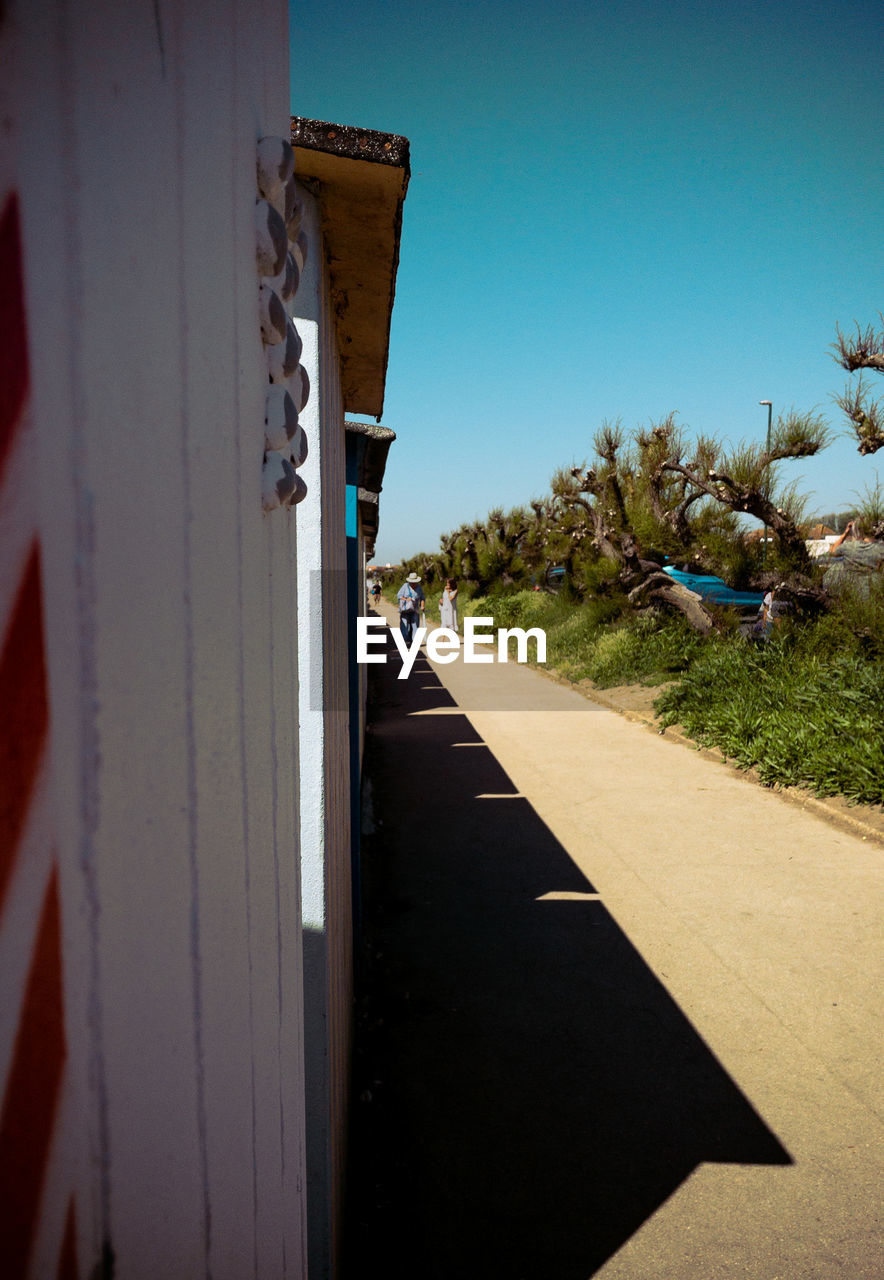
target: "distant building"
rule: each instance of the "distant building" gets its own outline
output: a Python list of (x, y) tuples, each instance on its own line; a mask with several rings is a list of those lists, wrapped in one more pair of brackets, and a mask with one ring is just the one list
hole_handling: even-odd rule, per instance
[[(839, 536), (830, 527), (822, 523), (818, 523), (805, 529), (805, 539), (808, 550), (812, 557), (818, 557), (828, 551), (829, 545)], [(762, 526), (748, 531), (744, 536), (744, 541), (748, 544), (753, 545), (764, 541), (766, 533), (769, 543), (775, 542), (775, 535), (769, 530)]]

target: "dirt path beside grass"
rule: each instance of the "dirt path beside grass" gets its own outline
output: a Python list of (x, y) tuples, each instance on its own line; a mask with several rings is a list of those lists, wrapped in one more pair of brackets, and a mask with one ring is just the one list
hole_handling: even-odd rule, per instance
[[(755, 770), (741, 770), (733, 764), (716, 748), (700, 748), (678, 724), (661, 731), (653, 706), (665, 686), (625, 685), (602, 690), (586, 679), (573, 685), (581, 694), (668, 739), (701, 754), (759, 786), (763, 786)], [(780, 787), (773, 790), (784, 802), (806, 811), (833, 825), (884, 846), (884, 811), (881, 807), (851, 803), (839, 796), (817, 797), (807, 789), (795, 787)], [(548, 678), (559, 680), (555, 673), (548, 673)]]
[(374, 672), (367, 773), (373, 800), (363, 853), (369, 965), (359, 1044), (360, 1092), (352, 1240), (360, 1259), (352, 1275), (465, 1280), (648, 1280), (775, 1280), (870, 1280), (880, 1274), (879, 1188), (884, 1180), (884, 1109), (878, 1060), (881, 1038), (881, 850), (870, 841), (831, 826), (697, 751), (688, 751), (536, 672), (514, 665), (435, 667), (422, 657), (408, 681), (398, 681), (394, 654)]

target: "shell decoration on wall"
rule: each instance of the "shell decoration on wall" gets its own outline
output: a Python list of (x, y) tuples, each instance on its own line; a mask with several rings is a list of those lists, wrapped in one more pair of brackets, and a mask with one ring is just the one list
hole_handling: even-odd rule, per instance
[(265, 405), (262, 501), (264, 512), (297, 505), (307, 494), (307, 485), (295, 472), (307, 458), (308, 441), (297, 417), (306, 404), (310, 389), (309, 378), (300, 361), (302, 343), (288, 310), (296, 295), (307, 254), (307, 237), (302, 230), (303, 208), (294, 174), (295, 158), (290, 142), (278, 137), (264, 137), (257, 144), (257, 197), (255, 205), (256, 266), (259, 279), (259, 324), (267, 358), (269, 384)]

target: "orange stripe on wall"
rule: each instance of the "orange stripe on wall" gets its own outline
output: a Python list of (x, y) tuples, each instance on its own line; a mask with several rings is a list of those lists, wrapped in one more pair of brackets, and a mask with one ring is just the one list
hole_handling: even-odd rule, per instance
[(25, 996), (0, 1122), (0, 1275), (11, 1280), (24, 1277), (39, 1218), (40, 1201), (53, 1135), (66, 1052), (63, 1018), (59, 892), (57, 871), (54, 867), (46, 891)]
[(4, 902), (15, 860), (18, 843), (27, 813), (41, 760), (48, 724), (48, 710), (44, 650), (39, 549), (35, 544), (29, 556), (0, 661), (0, 911)]

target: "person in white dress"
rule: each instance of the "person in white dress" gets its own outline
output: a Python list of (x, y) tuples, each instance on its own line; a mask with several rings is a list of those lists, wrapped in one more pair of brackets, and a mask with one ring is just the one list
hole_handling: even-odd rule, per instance
[(457, 590), (451, 579), (446, 579), (445, 587), (440, 600), (440, 623), (443, 628), (447, 628), (456, 632), (458, 628), (457, 610), (456, 606)]

